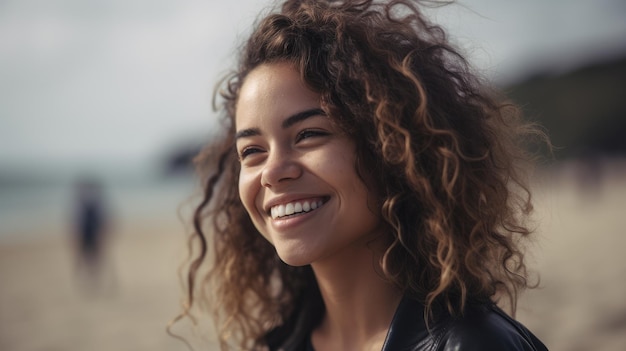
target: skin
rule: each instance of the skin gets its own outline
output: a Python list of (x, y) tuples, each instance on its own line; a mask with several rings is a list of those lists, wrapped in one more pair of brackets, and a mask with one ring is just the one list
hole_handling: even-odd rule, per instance
[[(344, 134), (321, 109), (320, 95), (309, 89), (301, 79), (299, 73), (288, 63), (262, 64), (250, 72), (241, 88), (236, 115), (237, 140), (236, 145), (240, 160), (239, 195), (256, 228), (269, 241), (274, 245), (280, 258), (289, 265), (311, 265), (318, 281), (327, 312), (321, 324), (311, 335), (316, 350), (380, 350), (401, 294), (377, 274), (379, 258), (384, 247), (380, 215), (374, 209), (375, 197), (358, 175), (355, 168), (356, 151), (354, 141)], [(276, 213), (281, 214), (281, 204), (288, 214), (290, 204), (302, 212), (276, 218)]]

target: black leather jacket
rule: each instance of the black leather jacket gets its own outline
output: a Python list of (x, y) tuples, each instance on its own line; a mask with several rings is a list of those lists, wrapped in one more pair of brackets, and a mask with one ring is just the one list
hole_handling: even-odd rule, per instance
[[(391, 323), (382, 351), (535, 351), (542, 351), (547, 349), (542, 342), (520, 323), (511, 318), (493, 303), (469, 303), (465, 309), (462, 317), (455, 318), (446, 313), (440, 313), (427, 327), (424, 318), (424, 306), (419, 302), (405, 297), (400, 303)], [(293, 351), (314, 351), (310, 343), (311, 324), (304, 322), (301, 317), (290, 329), (292, 333), (281, 340), (274, 338), (273, 342), (269, 342), (270, 350)]]

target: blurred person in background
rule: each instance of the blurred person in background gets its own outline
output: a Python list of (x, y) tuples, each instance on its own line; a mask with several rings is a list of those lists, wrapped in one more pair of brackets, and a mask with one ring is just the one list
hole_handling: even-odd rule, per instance
[(426, 19), (417, 1), (289, 1), (261, 20), (243, 48), (237, 71), (225, 81), (221, 95), (226, 136), (208, 147), (196, 159), (204, 179), (204, 198), (195, 211), (192, 243), (195, 247), (189, 269), (186, 308), (179, 318), (193, 315), (193, 306), (212, 306), (221, 349), (319, 350), (547, 350), (533, 334), (496, 305), (506, 305), (514, 316), (518, 293), (531, 286), (521, 243), (532, 235), (524, 221), (533, 208), (525, 174), (528, 156), (521, 143), (542, 133), (521, 119), (517, 110), (473, 75), (464, 58), (448, 43), (444, 31)]
[(94, 177), (82, 177), (76, 181), (75, 186), (76, 193), (75, 234), (75, 242), (77, 258), (77, 273), (82, 283), (85, 283), (84, 288), (91, 292), (98, 292), (103, 286), (103, 274), (105, 257), (106, 241), (109, 228), (107, 215), (103, 193), (102, 184)]

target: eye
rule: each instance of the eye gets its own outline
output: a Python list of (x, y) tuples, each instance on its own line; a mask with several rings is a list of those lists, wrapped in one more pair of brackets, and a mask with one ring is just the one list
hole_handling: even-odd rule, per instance
[(263, 150), (257, 147), (251, 146), (247, 147), (245, 147), (240, 151), (239, 155), (239, 159), (242, 160), (249, 156), (253, 154), (262, 152)]
[(327, 136), (329, 133), (325, 131), (321, 130), (311, 129), (306, 129), (300, 132), (299, 132), (297, 136), (296, 137), (296, 142), (299, 142), (305, 139), (313, 137)]

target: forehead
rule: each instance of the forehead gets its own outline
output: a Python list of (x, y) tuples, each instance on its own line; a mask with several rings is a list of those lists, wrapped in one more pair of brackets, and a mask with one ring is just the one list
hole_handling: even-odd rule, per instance
[(272, 63), (258, 66), (248, 74), (241, 88), (236, 108), (236, 114), (235, 119), (237, 127), (244, 127), (251, 123), (255, 124), (268, 122), (275, 118), (281, 119), (305, 109), (320, 107), (320, 95), (310, 90), (302, 80), (298, 71), (294, 69), (292, 65), (287, 63)]

